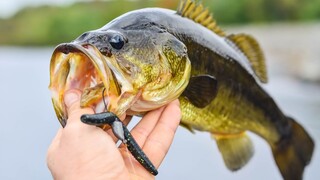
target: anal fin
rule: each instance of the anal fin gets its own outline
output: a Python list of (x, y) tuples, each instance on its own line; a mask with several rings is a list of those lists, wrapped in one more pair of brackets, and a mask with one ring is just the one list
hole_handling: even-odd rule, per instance
[(235, 171), (239, 169), (245, 165), (251, 158), (254, 153), (254, 150), (252, 142), (245, 132), (237, 134), (224, 135), (212, 134), (212, 136), (216, 141), (219, 149), (223, 157), (225, 164), (231, 171)]

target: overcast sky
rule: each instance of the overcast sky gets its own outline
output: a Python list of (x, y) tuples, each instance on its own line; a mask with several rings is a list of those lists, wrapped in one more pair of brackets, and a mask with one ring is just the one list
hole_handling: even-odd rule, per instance
[(63, 5), (65, 4), (69, 4), (75, 1), (79, 1), (77, 0), (0, 0), (0, 17), (7, 17), (12, 15), (22, 8), (26, 6), (37, 6), (47, 4), (59, 4)]

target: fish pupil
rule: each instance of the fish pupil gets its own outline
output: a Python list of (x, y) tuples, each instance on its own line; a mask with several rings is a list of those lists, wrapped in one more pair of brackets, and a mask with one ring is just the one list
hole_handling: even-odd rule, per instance
[(115, 49), (119, 50), (123, 47), (125, 42), (124, 43), (124, 39), (123, 37), (119, 35), (116, 35), (112, 37), (109, 41), (110, 45)]

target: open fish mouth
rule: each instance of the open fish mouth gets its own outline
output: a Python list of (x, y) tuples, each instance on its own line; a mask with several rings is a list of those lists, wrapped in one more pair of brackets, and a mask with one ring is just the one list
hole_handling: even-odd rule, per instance
[(100, 52), (95, 46), (88, 44), (81, 45), (74, 43), (65, 43), (57, 46), (54, 51), (51, 59), (50, 68), (50, 83), (49, 88), (52, 93), (52, 101), (57, 116), (62, 126), (65, 127), (68, 116), (64, 101), (64, 93), (70, 89), (77, 89), (82, 91), (81, 103), (81, 107), (91, 107), (96, 113), (103, 112), (111, 104), (109, 103), (119, 97), (120, 91), (119, 86), (113, 73), (107, 64), (108, 58), (102, 54)]

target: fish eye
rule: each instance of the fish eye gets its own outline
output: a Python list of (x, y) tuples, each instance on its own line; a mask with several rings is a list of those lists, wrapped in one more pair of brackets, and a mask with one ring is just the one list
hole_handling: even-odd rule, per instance
[(124, 45), (125, 41), (124, 37), (118, 34), (116, 34), (110, 38), (109, 41), (110, 45), (115, 49), (120, 50)]

